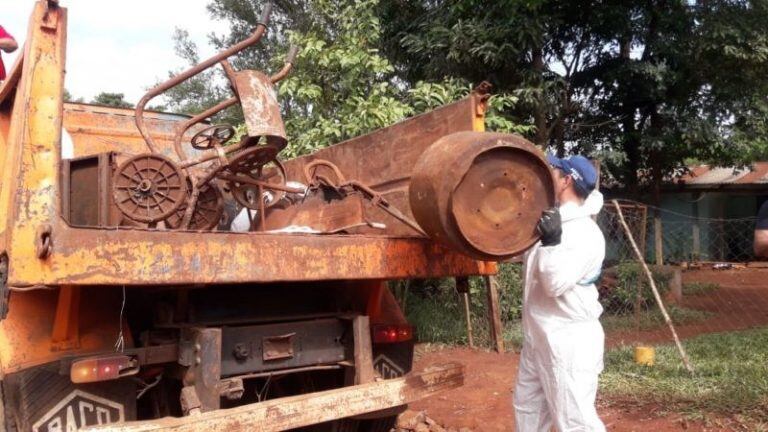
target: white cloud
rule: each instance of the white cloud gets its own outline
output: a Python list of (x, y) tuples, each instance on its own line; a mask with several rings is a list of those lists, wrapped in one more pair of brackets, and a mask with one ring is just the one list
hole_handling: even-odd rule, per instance
[[(167, 76), (168, 71), (182, 66), (182, 61), (175, 55), (172, 37), (175, 27), (188, 30), (192, 39), (201, 49), (201, 57), (212, 55), (213, 51), (208, 45), (208, 36), (211, 32), (226, 33), (227, 24), (210, 19), (206, 6), (209, 0), (133, 0), (126, 2), (115, 0), (60, 0), (60, 4), (68, 9), (68, 31), (66, 88), (76, 97), (83, 97), (87, 100), (102, 91), (125, 93), (128, 100), (136, 103), (146, 89)], [(1, 25), (21, 43), (25, 40), (28, 18), (34, 4), (34, 0), (0, 0), (0, 6), (4, 10)], [(7, 68), (12, 64), (17, 54), (3, 56)]]

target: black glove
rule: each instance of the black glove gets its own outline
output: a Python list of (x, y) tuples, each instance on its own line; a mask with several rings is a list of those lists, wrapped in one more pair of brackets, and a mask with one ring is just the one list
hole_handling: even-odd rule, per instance
[(552, 246), (560, 244), (562, 232), (562, 222), (560, 213), (558, 207), (553, 207), (543, 212), (538, 224), (537, 229), (541, 237), (542, 246)]

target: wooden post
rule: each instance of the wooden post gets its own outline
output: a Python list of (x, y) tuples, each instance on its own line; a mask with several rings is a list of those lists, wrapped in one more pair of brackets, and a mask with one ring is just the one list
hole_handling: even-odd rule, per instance
[(613, 203), (619, 215), (620, 221), (640, 263), (644, 270), (657, 303), (668, 326), (671, 332), (686, 369), (691, 373), (695, 372), (690, 362), (686, 352), (680, 341), (670, 317), (668, 314), (654, 281), (653, 277), (639, 250), (631, 231), (625, 221), (620, 207), (617, 201), (613, 199)]
[(682, 270), (678, 267), (673, 270), (673, 276), (670, 281), (670, 290), (671, 296), (676, 303), (681, 303), (683, 298), (682, 285)]
[(470, 302), (469, 281), (468, 277), (457, 277), (455, 280), (456, 291), (463, 300), (468, 342), (470, 348), (474, 348), (473, 334), (471, 320)]
[(462, 294), (464, 304), (466, 324), (467, 330), (468, 343), (470, 348), (474, 348), (473, 334), (472, 329), (471, 319), (470, 306), (469, 293), (467, 292)]
[(701, 196), (701, 193), (695, 193), (693, 196), (694, 200), (692, 204), (692, 214), (693, 218), (692, 233), (692, 261), (699, 261), (701, 256), (701, 245), (700, 230), (699, 211), (699, 207), (698, 202)]
[(641, 219), (640, 233), (641, 237), (639, 246), (640, 246), (644, 259), (647, 253), (647, 216), (648, 210), (647, 206), (643, 205), (642, 204), (641, 209), (642, 214)]
[(656, 265), (663, 265), (663, 231), (662, 223), (660, 213), (657, 208), (654, 213), (654, 235), (655, 257)]
[(486, 276), (484, 277), (487, 290), (488, 316), (490, 325), (490, 338), (492, 347), (496, 352), (500, 353), (504, 352), (503, 337), (503, 329), (500, 316), (501, 312), (499, 303), (498, 284), (496, 276)]

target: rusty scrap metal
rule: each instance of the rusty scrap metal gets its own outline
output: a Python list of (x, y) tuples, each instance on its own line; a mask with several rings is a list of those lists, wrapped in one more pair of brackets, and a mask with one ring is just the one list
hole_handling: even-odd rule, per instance
[(226, 172), (218, 177), (228, 181), (229, 187), (234, 199), (240, 204), (250, 209), (262, 211), (276, 204), (286, 194), (284, 189), (287, 179), (284, 166), (276, 158), (278, 150), (271, 145), (254, 147), (241, 153), (229, 165)]
[[(205, 231), (210, 230), (216, 227), (221, 219), (224, 211), (224, 198), (219, 186), (210, 182), (199, 187), (199, 193), (196, 205), (189, 224), (187, 228), (193, 230), (201, 230)], [(165, 221), (168, 226), (173, 229), (180, 228), (188, 207), (188, 201), (186, 201), (169, 217)], [(188, 184), (188, 191), (191, 195), (193, 188), (190, 181)]]
[(127, 160), (116, 169), (113, 179), (113, 195), (115, 204), (126, 217), (139, 222), (152, 223), (165, 219), (175, 212), (183, 203), (187, 195), (186, 177), (175, 163), (162, 155), (144, 154), (132, 157)]
[(261, 137), (266, 137), (266, 142), (281, 151), (287, 144), (287, 138), (274, 85), (270, 77), (261, 72), (253, 70), (246, 70), (235, 73), (233, 85), (236, 90), (243, 111), (248, 137), (256, 143)]
[[(220, 112), (239, 103), (239, 98), (236, 96), (226, 100), (191, 118), (180, 125), (174, 137), (174, 150), (181, 161), (185, 161), (187, 157), (181, 146), (181, 143), (184, 135), (189, 129)], [(290, 72), (298, 52), (298, 47), (291, 46), (284, 65), (280, 71), (269, 78), (273, 85), (285, 78)]]
[(195, 134), (191, 140), (192, 147), (198, 150), (206, 150), (223, 145), (231, 139), (235, 134), (235, 129), (231, 125), (223, 124), (219, 124), (208, 127)]
[(135, 111), (135, 117), (136, 125), (145, 141), (150, 152), (155, 153), (157, 149), (152, 137), (147, 128), (145, 123), (143, 114), (146, 106), (150, 100), (216, 64), (234, 55), (259, 42), (266, 30), (272, 5), (267, 2), (256, 28), (250, 37), (227, 49), (222, 51), (203, 62), (189, 69), (161, 84), (149, 90), (142, 98), (137, 105)]
[(543, 210), (554, 205), (553, 181), (548, 165), (537, 148), (521, 136), (495, 133), (459, 132), (441, 138), (425, 151), (416, 164), (409, 191), (410, 204), (415, 218), (432, 239), (474, 258), (486, 260), (500, 260), (519, 254), (533, 244), (539, 238), (535, 228)]
[[(347, 196), (354, 192), (358, 192), (375, 206), (379, 208), (420, 234), (427, 236), (419, 225), (386, 200), (382, 195), (361, 182), (354, 180), (347, 180), (336, 165), (326, 160), (316, 160), (304, 166), (304, 175), (311, 188), (318, 188), (320, 185), (334, 189), (340, 196)], [(324, 167), (332, 172), (335, 178), (333, 179), (317, 172), (319, 167)]]

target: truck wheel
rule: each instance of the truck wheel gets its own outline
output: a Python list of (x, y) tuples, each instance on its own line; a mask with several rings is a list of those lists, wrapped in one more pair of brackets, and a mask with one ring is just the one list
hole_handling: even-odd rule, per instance
[(51, 370), (42, 366), (5, 376), (3, 383), (3, 402), (5, 426), (7, 431), (34, 432), (44, 432), (56, 430), (76, 430), (86, 426), (99, 425), (131, 420), (135, 420), (136, 402), (136, 384), (130, 378), (106, 382), (76, 385), (71, 382), (68, 375), (60, 375), (54, 366)]

